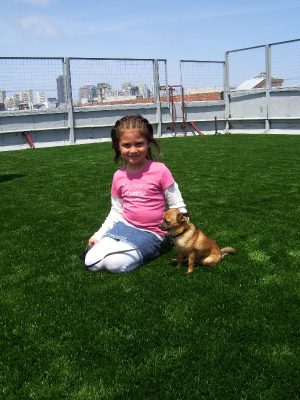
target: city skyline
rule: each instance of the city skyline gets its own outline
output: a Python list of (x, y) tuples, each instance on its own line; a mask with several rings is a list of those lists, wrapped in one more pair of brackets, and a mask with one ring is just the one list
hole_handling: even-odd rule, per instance
[[(67, 99), (67, 95), (65, 87), (65, 78), (63, 75), (59, 75), (56, 79), (56, 97), (47, 97), (45, 90), (34, 90), (30, 88), (23, 90), (19, 90), (14, 92), (10, 91), (8, 96), (6, 90), (0, 89), (0, 111), (32, 109), (51, 108), (57, 108), (61, 106), (66, 106)], [(93, 85), (88, 84), (80, 86), (76, 91), (72, 91), (73, 97), (73, 103), (78, 106), (83, 106), (91, 102), (108, 102), (116, 100), (120, 98), (124, 100), (150, 97), (152, 93), (145, 83), (133, 84), (127, 81), (128, 82), (123, 82), (119, 88), (115, 89), (109, 83), (99, 82)], [(54, 93), (52, 89), (50, 93)]]

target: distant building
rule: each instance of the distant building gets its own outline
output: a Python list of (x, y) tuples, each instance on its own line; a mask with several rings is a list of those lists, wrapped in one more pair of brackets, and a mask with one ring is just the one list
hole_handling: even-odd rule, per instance
[(30, 108), (28, 103), (21, 103), (18, 105), (18, 109), (21, 110), (28, 110)]
[(147, 85), (144, 83), (141, 83), (137, 84), (137, 85), (139, 89), (139, 97), (143, 98), (147, 98), (150, 97), (150, 89), (148, 89)]
[(6, 97), (6, 91), (0, 90), (0, 103), (4, 103), (4, 101)]
[[(259, 74), (250, 79), (245, 81), (241, 84), (234, 89), (236, 90), (248, 90), (261, 88), (265, 88), (266, 86), (266, 74), (267, 73), (263, 72)], [(274, 87), (282, 87), (284, 80), (280, 78), (271, 77), (271, 86)]]
[(190, 94), (207, 93), (211, 93), (220, 92), (224, 90), (223, 87), (217, 86), (200, 86), (198, 87), (191, 87), (187, 89), (186, 94)]
[(33, 93), (32, 89), (28, 89), (28, 90), (20, 92), (14, 94), (14, 97), (17, 104), (18, 101), (22, 103), (27, 103), (32, 105), (33, 101)]
[(5, 102), (6, 95), (6, 91), (0, 90), (0, 111), (4, 111), (5, 109), (4, 100)]
[(112, 88), (110, 84), (105, 82), (102, 82), (97, 84), (97, 96), (100, 102), (105, 100), (108, 96), (111, 96), (113, 92), (112, 93)]
[(12, 110), (17, 109), (14, 96), (7, 96), (4, 101), (4, 105), (6, 110)]
[(130, 82), (123, 82), (121, 87), (122, 89), (119, 93), (124, 96), (133, 96), (137, 95), (139, 91), (138, 87), (134, 85)]
[(65, 81), (64, 76), (60, 75), (56, 80), (57, 88), (57, 97), (58, 103), (66, 103), (66, 98)]
[(47, 98), (48, 108), (57, 108), (58, 106), (58, 99), (56, 98)]
[(48, 104), (47, 97), (46, 98), (45, 92), (41, 91), (36, 91), (35, 94), (34, 105), (38, 105), (41, 106), (38, 108), (44, 107), (48, 108)]
[(97, 98), (97, 88), (93, 85), (85, 85), (79, 88), (78, 97), (79, 101), (86, 102), (88, 102), (96, 98)]
[[(33, 107), (33, 93), (31, 89), (28, 89), (28, 90), (20, 92), (15, 93), (13, 96), (9, 96), (4, 99), (5, 109), (9, 110), (28, 109)], [(18, 106), (22, 105), (22, 107), (21, 108)]]
[(108, 96), (102, 101), (105, 103), (110, 102), (121, 101), (135, 101), (137, 98), (137, 96), (125, 95), (123, 92), (119, 92), (110, 96)]

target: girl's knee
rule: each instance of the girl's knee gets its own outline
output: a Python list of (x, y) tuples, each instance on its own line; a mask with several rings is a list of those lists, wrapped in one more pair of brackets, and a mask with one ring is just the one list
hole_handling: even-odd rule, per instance
[(140, 260), (139, 261), (132, 259), (123, 259), (118, 256), (116, 256), (112, 255), (105, 258), (105, 261), (104, 266), (106, 270), (112, 273), (122, 273), (131, 271), (135, 269), (142, 264)]
[(93, 266), (93, 265), (95, 262), (96, 261), (94, 256), (91, 252), (90, 250), (86, 255), (85, 257), (84, 264), (85, 262), (85, 267), (92, 270)]

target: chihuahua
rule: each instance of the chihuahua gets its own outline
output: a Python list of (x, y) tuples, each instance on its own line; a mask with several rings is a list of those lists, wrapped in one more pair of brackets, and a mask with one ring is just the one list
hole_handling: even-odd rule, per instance
[(220, 248), (214, 240), (205, 234), (188, 220), (189, 213), (183, 213), (176, 209), (169, 209), (164, 215), (163, 222), (160, 226), (161, 229), (167, 231), (171, 235), (173, 242), (177, 248), (178, 253), (177, 260), (177, 267), (179, 268), (184, 260), (188, 259), (188, 273), (194, 272), (195, 264), (196, 262), (205, 266), (215, 266), (223, 260), (224, 256), (230, 253), (235, 253), (235, 249), (231, 247)]

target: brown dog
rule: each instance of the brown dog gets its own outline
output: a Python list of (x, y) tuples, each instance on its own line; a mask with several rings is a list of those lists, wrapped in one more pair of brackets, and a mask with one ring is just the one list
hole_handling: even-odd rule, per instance
[(188, 220), (188, 213), (182, 213), (177, 209), (169, 209), (164, 215), (163, 223), (160, 225), (161, 229), (168, 231), (171, 236), (178, 251), (177, 263), (177, 267), (180, 267), (184, 259), (188, 258), (188, 274), (194, 271), (195, 263), (199, 263), (205, 266), (214, 266), (221, 262), (226, 254), (235, 253), (235, 249), (231, 247), (220, 248), (215, 241), (205, 234)]

